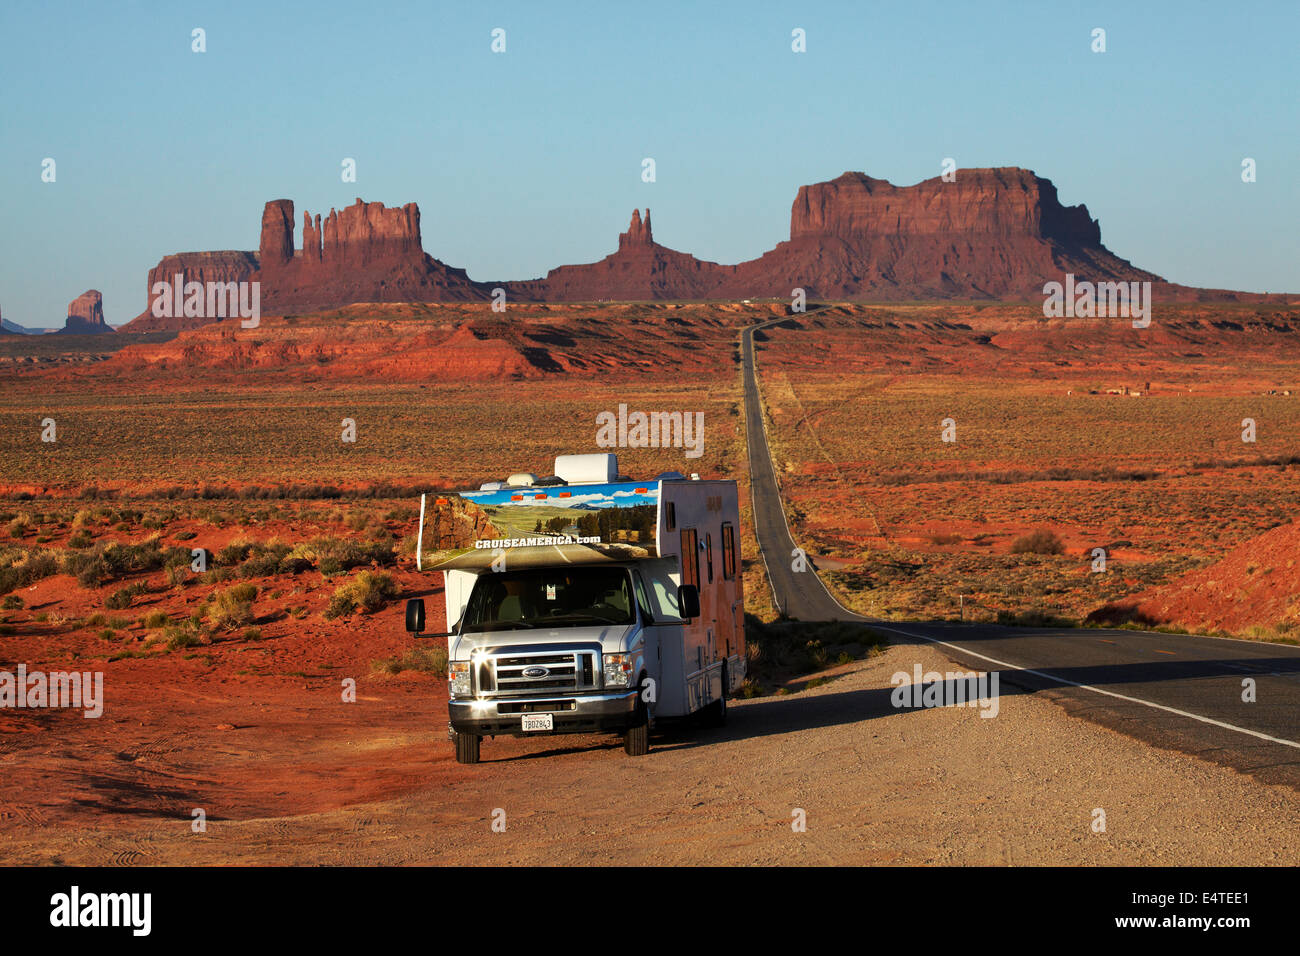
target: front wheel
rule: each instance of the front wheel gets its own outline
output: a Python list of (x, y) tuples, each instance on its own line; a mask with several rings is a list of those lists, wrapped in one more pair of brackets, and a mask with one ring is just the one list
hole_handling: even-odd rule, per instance
[(638, 695), (635, 713), (632, 724), (625, 731), (623, 735), (625, 752), (632, 756), (643, 756), (649, 753), (649, 724), (648, 711), (643, 700)]
[(457, 762), (463, 764), (477, 764), (480, 760), (480, 750), (481, 738), (473, 734), (466, 734), (456, 731), (454, 735), (456, 755)]

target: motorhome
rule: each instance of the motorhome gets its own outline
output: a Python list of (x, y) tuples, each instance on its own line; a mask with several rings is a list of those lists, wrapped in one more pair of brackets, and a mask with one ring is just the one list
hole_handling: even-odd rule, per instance
[(647, 481), (633, 481), (619, 474), (615, 454), (558, 456), (552, 477), (521, 473), (458, 495), (479, 512), (490, 533), (453, 552), (435, 555), (429, 567), (443, 574), (447, 634), (426, 635), (423, 599), (407, 602), (407, 629), (416, 636), (447, 637), (450, 731), (459, 763), (478, 763), (483, 737), (607, 732), (621, 734), (628, 755), (645, 755), (655, 721), (697, 714), (716, 724), (725, 721), (727, 699), (747, 676), (737, 483), (667, 472)]

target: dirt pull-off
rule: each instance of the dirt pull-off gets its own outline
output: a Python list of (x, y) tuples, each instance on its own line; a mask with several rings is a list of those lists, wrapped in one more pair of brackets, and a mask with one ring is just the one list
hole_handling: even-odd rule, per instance
[[(1294, 864), (1300, 857), (1300, 796), (1184, 755), (1164, 751), (1070, 717), (1040, 695), (1003, 697), (998, 716), (987, 720), (978, 709), (895, 710), (889, 677), (899, 670), (956, 670), (934, 649), (898, 646), (875, 658), (838, 669), (837, 679), (795, 695), (735, 702), (725, 730), (684, 729), (656, 739), (649, 757), (629, 759), (613, 737), (485, 741), (482, 765), (455, 765), (441, 717), (440, 681), (413, 677), (371, 687), (346, 708), (325, 698), (306, 702), (196, 699), (178, 714), (161, 701), (149, 728), (120, 724), (117, 753), (50, 742), (49, 753), (11, 753), (4, 761), (6, 807), (0, 816), (4, 863), (238, 864), (242, 863), (461, 864)], [(114, 766), (149, 764), (169, 816), (133, 805), (113, 813)], [(15, 765), (44, 768), (38, 793), (11, 788)], [(218, 728), (218, 713), (243, 713), (261, 729)], [(206, 808), (207, 832), (193, 833), (188, 806)]]

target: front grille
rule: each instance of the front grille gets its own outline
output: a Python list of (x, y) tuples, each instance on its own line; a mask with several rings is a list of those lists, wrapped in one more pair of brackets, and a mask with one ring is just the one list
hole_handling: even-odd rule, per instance
[(521, 702), (515, 703), (502, 702), (497, 705), (497, 712), (501, 715), (532, 713), (550, 713), (572, 711), (576, 709), (576, 701), (571, 700), (556, 700)]
[[(485, 658), (479, 680), (479, 693), (501, 695), (546, 692), (576, 691), (594, 688), (597, 664), (595, 651), (577, 650), (567, 651), (509, 652)], [(546, 674), (524, 672), (534, 668), (546, 670)]]

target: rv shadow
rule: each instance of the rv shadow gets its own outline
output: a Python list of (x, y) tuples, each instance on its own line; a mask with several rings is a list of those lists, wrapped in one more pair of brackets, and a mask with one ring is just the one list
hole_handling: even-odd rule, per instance
[(667, 725), (652, 742), (656, 750), (687, 749), (698, 746), (707, 746), (726, 741), (748, 739), (861, 722), (921, 709), (917, 707), (895, 707), (892, 698), (894, 687), (809, 695), (778, 696), (739, 702), (729, 710), (728, 723), (723, 727), (707, 727), (691, 722)]
[(555, 745), (543, 750), (499, 756), (489, 751), (492, 743), (490, 739), (484, 741), (482, 753), (482, 763), (515, 762), (551, 758), (564, 755), (623, 749), (622, 738), (613, 736), (605, 737), (596, 734), (571, 736), (559, 735), (551, 739), (556, 742), (569, 739), (573, 743), (567, 746)]

